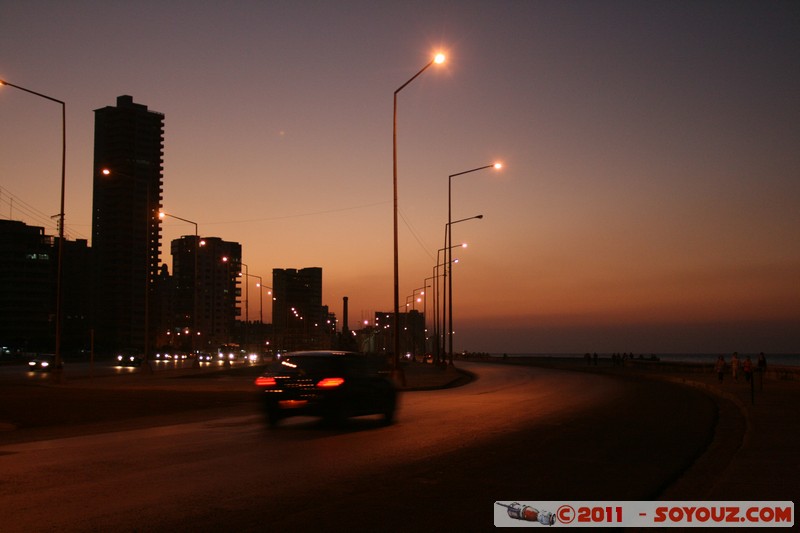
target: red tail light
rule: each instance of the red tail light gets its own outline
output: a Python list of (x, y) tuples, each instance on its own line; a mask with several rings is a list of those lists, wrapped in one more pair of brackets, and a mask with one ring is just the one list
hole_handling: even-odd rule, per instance
[(269, 387), (274, 386), (277, 384), (275, 379), (273, 377), (259, 376), (255, 381), (255, 385), (263, 387)]
[(343, 384), (345, 380), (339, 377), (333, 377), (329, 378), (325, 378), (318, 382), (317, 385), (318, 388), (334, 388), (339, 386)]

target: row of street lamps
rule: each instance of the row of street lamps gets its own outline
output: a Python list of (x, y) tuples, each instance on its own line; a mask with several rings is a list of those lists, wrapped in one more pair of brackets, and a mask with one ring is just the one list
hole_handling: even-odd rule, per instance
[[(394, 369), (396, 373), (400, 372), (399, 362), (400, 350), (399, 311), (400, 306), (399, 297), (399, 266), (398, 233), (397, 140), (397, 99), (398, 93), (432, 65), (444, 63), (446, 57), (442, 54), (437, 54), (430, 62), (394, 92), (393, 129), (393, 218), (394, 256)], [(442, 303), (442, 323), (445, 319), (445, 314), (449, 313), (446, 337), (448, 341), (448, 356), (449, 364), (453, 363), (452, 272), (452, 224), (473, 219), (482, 219), (484, 215), (478, 215), (452, 222), (452, 204), (451, 197), (452, 179), (458, 176), (490, 168), (498, 169), (502, 168), (502, 164), (494, 163), (449, 175), (448, 180), (448, 220), (445, 233), (445, 247), (438, 252), (445, 251), (447, 257), (444, 267), (445, 280), (449, 285), (444, 289), (447, 294)], [(438, 319), (434, 316), (434, 334), (436, 338), (437, 353), (439, 349)], [(437, 253), (437, 263), (434, 269), (434, 278), (437, 279), (436, 292), (438, 294), (438, 269), (440, 265)], [(438, 313), (438, 307), (434, 301), (435, 315)], [(448, 297), (447, 306), (445, 311), (445, 301)]]
[[(399, 370), (400, 339), (399, 332), (399, 312), (400, 308), (399, 285), (398, 215), (397, 130), (397, 103), (398, 93), (431, 66), (445, 62), (445, 56), (441, 53), (436, 56), (406, 82), (394, 91), (393, 122), (393, 226), (394, 262), (394, 369)], [(64, 229), (66, 134), (66, 121), (65, 102), (32, 90), (11, 83), (0, 79), (0, 86), (9, 86), (57, 103), (62, 106), (62, 142), (61, 199), (59, 217), (59, 235), (57, 276), (55, 365), (57, 369), (61, 369), (61, 356), (62, 296), (62, 272)], [(448, 185), (448, 220), (446, 236), (447, 265), (445, 271), (450, 273), (449, 288), (449, 359), (452, 364), (452, 274), (451, 270), (452, 252), (451, 224), (456, 223), (451, 220), (451, 184), (454, 177), (488, 168), (500, 168), (500, 164), (493, 164), (450, 175)], [(168, 216), (193, 224), (195, 228), (195, 246), (199, 243), (197, 223), (171, 214), (160, 213), (161, 218)], [(196, 285), (197, 267), (197, 253), (195, 253), (195, 272), (194, 319), (196, 327), (197, 303), (197, 289)], [(104, 171), (107, 175), (110, 171)]]

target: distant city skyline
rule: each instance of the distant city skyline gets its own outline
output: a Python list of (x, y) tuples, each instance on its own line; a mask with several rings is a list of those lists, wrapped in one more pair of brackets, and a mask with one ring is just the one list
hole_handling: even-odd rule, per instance
[[(453, 219), (483, 214), (485, 218), (454, 226), (453, 242), (470, 242), (453, 274), (455, 350), (519, 353), (558, 352), (799, 352), (800, 302), (800, 79), (800, 5), (796, 2), (473, 1), (237, 3), (224, 7), (177, 2), (109, 3), (88, 1), (6, 5), (0, 24), (0, 78), (67, 102), (66, 234), (71, 238), (91, 238), (93, 111), (126, 94), (169, 117), (164, 135), (164, 211), (197, 222), (199, 234), (239, 242), (250, 273), (267, 279), (274, 268), (323, 267), (326, 279), (321, 299), (340, 317), (342, 297), (348, 296), (351, 325), (392, 307), (391, 93), (442, 50), (448, 61), (420, 75), (398, 98), (398, 139), (401, 301), (429, 277), (445, 232), (448, 175), (500, 161), (503, 171), (469, 174), (453, 182)], [(0, 216), (57, 231), (51, 216), (59, 212), (60, 107), (9, 87), (0, 87)], [(195, 229), (177, 219), (163, 221), (161, 260), (169, 262), (167, 243)]]

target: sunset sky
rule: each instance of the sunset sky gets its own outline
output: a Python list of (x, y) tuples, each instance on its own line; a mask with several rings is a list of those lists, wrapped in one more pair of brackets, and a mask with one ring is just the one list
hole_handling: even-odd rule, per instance
[[(401, 303), (431, 275), (438, 249), (444, 247), (448, 175), (500, 161), (505, 165), (453, 178), (453, 219), (485, 215), (453, 226), (454, 242), (469, 242), (453, 272), (455, 348), (498, 353), (582, 352), (800, 352), (800, 2), (794, 1), (357, 1), (14, 1), (0, 0), (0, 78), (67, 102), (66, 230), (69, 237), (90, 239), (94, 110), (114, 104), (123, 93), (165, 115), (164, 210), (198, 223), (200, 234), (240, 242), (250, 273), (271, 280), (272, 268), (323, 267), (323, 301), (341, 318), (342, 296), (349, 296), (351, 324), (393, 308), (392, 183), (392, 94), (440, 51), (448, 55), (445, 64), (432, 66), (398, 94), (398, 149)], [(0, 87), (0, 215), (57, 231), (50, 216), (59, 212), (61, 110), (58, 105), (9, 87)], [(169, 241), (195, 230), (188, 224), (169, 218), (163, 224), (162, 260), (169, 262)], [(250, 285), (250, 316), (259, 317), (255, 284)]]

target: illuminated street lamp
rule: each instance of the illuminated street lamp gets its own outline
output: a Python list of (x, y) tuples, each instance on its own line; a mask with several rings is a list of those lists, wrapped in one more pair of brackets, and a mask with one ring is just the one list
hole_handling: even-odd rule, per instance
[(435, 63), (440, 64), (445, 61), (445, 57), (442, 53), (438, 54), (418, 72), (394, 92), (393, 123), (393, 230), (394, 252), (394, 350), (393, 368), (397, 373), (399, 370), (399, 353), (400, 349), (399, 316), (399, 264), (398, 241), (398, 194), (397, 171), (397, 94), (427, 69)]
[(193, 303), (192, 326), (194, 333), (192, 337), (191, 347), (194, 353), (196, 346), (195, 339), (198, 333), (198, 322), (197, 318), (198, 312), (198, 264), (199, 248), (204, 243), (200, 240), (198, 232), (198, 224), (195, 222), (160, 210), (158, 217), (163, 220), (166, 216), (172, 218), (194, 225), (195, 231), (194, 254), (194, 269), (193, 292)]
[(240, 261), (239, 262), (239, 266), (245, 266), (245, 272), (239, 271), (239, 275), (245, 275), (245, 313), (244, 336), (244, 346), (247, 350), (248, 333), (249, 311), (249, 269), (248, 265)]
[[(428, 291), (423, 291), (423, 315), (425, 318), (425, 332), (426, 342), (425, 346), (427, 350), (427, 341), (428, 337), (427, 332), (428, 332), (427, 323), (428, 314), (427, 313), (427, 303)], [(424, 279), (424, 285), (427, 289), (432, 286), (427, 284), (430, 281), (436, 282), (435, 275)], [(434, 298), (432, 301), (434, 307), (436, 304), (435, 295), (436, 293), (436, 289), (434, 289)], [(437, 287), (434, 284), (433, 287)]]
[[(441, 328), (439, 328), (439, 284), (438, 280), (439, 276), (438, 271), (439, 267), (445, 267), (446, 263), (441, 262), (440, 255), (443, 251), (447, 252), (451, 249), (446, 246), (437, 250), (437, 263), (434, 268), (435, 286), (434, 300), (435, 318), (434, 327), (436, 338), (437, 362), (439, 362), (441, 353), (446, 353), (446, 349), (444, 332), (445, 328), (447, 305), (446, 307), (447, 289), (447, 268), (443, 268), (443, 275), (442, 290), (444, 294), (441, 299), (442, 314), (441, 315)], [(457, 245), (452, 246), (452, 248), (466, 248), (468, 243), (462, 243)], [(442, 332), (442, 345), (439, 344), (439, 332)], [(446, 224), (445, 233), (445, 241), (447, 240), (448, 228)], [(483, 217), (481, 215), (471, 218)], [(445, 260), (448, 254), (445, 252)]]
[(56, 287), (56, 322), (54, 363), (56, 379), (60, 380), (63, 375), (63, 367), (61, 353), (61, 344), (63, 313), (62, 290), (63, 268), (63, 252), (65, 205), (65, 169), (66, 147), (66, 121), (65, 102), (63, 101), (0, 79), (0, 86), (9, 86), (53, 102), (60, 104), (62, 109), (62, 142), (61, 175), (60, 207), (58, 229), (59, 236)]
[[(449, 175), (448, 182), (448, 230), (447, 234), (448, 238), (447, 246), (452, 246), (452, 230), (450, 227), (453, 223), (451, 218), (452, 214), (452, 206), (451, 197), (452, 179), (455, 177), (489, 168), (493, 168), (498, 170), (502, 168), (502, 164), (498, 162), (492, 164), (479, 167), (469, 170)], [(453, 335), (452, 312), (453, 305), (452, 300), (453, 289), (452, 288), (452, 274), (448, 280), (449, 286), (449, 321), (448, 331), (449, 339), (449, 363), (453, 365)], [(451, 251), (450, 256), (451, 259)]]
[[(434, 336), (436, 340), (436, 357), (437, 363), (441, 362), (444, 358), (442, 356), (445, 352), (444, 338), (445, 317), (444, 298), (439, 298), (438, 292), (439, 292), (438, 282), (439, 276), (439, 269), (441, 268), (446, 271), (447, 264), (439, 261), (437, 252), (437, 263), (433, 269), (433, 273), (435, 280), (436, 288), (434, 292)], [(438, 303), (440, 299), (442, 302), (441, 327), (439, 321), (439, 314)], [(454, 259), (451, 264), (459, 263), (459, 259)], [(440, 252), (445, 249), (439, 249)], [(445, 286), (444, 281), (442, 286)], [(440, 339), (442, 343), (440, 345)]]
[(425, 290), (430, 286), (424, 285), (423, 287), (417, 288), (413, 290), (412, 295), (412, 309), (415, 310), (415, 304), (416, 302), (420, 302), (423, 300), (420, 298), (416, 297), (416, 293), (420, 293), (420, 297), (425, 295)]
[(259, 289), (259, 305), (260, 309), (259, 320), (262, 325), (263, 323), (263, 288), (266, 287), (271, 290), (268, 290), (268, 295), (271, 294), (272, 287), (265, 286), (263, 283), (263, 277), (254, 275), (251, 276), (258, 279), (257, 286)]
[[(259, 277), (260, 282), (256, 285), (259, 287), (260, 291), (264, 288), (268, 289), (267, 294), (269, 296), (273, 295), (272, 294), (273, 287), (265, 285), (261, 282), (261, 277)], [(263, 310), (262, 308), (261, 320), (263, 323)]]
[[(414, 289), (411, 296), (412, 298), (412, 311), (416, 311), (416, 303), (422, 302), (422, 296), (424, 296), (428, 285)], [(415, 320), (413, 316), (410, 319), (412, 328), (411, 329), (411, 350), (414, 355), (417, 355), (416, 333)], [(425, 325), (424, 323), (425, 317), (423, 313), (423, 339), (425, 336)], [(425, 350), (425, 342), (423, 341), (423, 353)], [(416, 296), (418, 292), (421, 296)]]
[[(247, 284), (249, 280), (248, 278), (254, 278), (258, 280), (257, 285), (259, 289), (259, 323), (263, 325), (263, 293), (262, 288), (266, 287), (263, 283), (263, 277), (256, 275), (250, 275), (248, 272), (248, 266), (241, 262), (240, 265), (245, 266), (245, 272), (239, 272), (240, 275), (244, 275), (246, 279), (245, 284), (246, 319), (245, 324), (245, 331), (247, 331), (247, 323), (249, 320), (249, 292)], [(267, 287), (268, 289), (272, 289), (272, 287)]]

